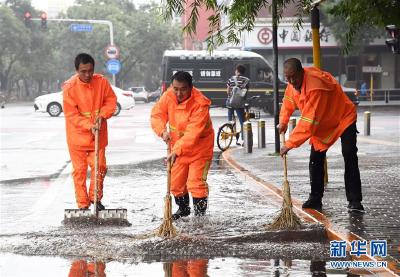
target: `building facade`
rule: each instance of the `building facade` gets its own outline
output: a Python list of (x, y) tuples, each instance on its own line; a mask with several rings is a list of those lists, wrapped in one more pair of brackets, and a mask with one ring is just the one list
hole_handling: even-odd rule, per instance
[[(321, 59), (321, 68), (329, 72), (339, 80), (341, 84), (347, 87), (359, 88), (364, 80), (370, 87), (372, 75), (374, 89), (385, 89), (400, 88), (400, 55), (393, 54), (385, 44), (385, 38), (376, 39), (368, 45), (364, 47), (362, 51), (356, 55), (345, 56), (341, 47), (336, 40), (331, 30), (321, 24), (320, 31)], [(291, 57), (295, 57), (301, 60), (305, 66), (309, 66), (313, 64), (311, 24), (305, 22), (300, 30), (294, 27), (296, 10), (289, 7), (285, 12), (278, 27), (278, 53), (279, 75), (282, 76), (282, 70), (283, 61)], [(260, 11), (253, 31), (243, 34), (239, 45), (223, 45), (218, 50), (224, 50), (232, 48), (237, 48), (251, 51), (259, 53), (272, 64), (272, 19), (267, 8)], [(371, 67), (375, 69), (376, 73), (364, 72)], [(222, 28), (229, 23), (227, 19), (222, 20)]]

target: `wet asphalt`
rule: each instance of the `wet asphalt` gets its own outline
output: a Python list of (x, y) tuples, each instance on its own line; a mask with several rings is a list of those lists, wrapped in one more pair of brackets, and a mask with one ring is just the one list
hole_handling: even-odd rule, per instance
[[(134, 272), (139, 276), (164, 276), (169, 268), (181, 262), (203, 259), (207, 261), (206, 271), (209, 276), (258, 276), (286, 274), (305, 276), (320, 272), (322, 277), (325, 272), (325, 261), (329, 259), (329, 246), (321, 226), (303, 223), (303, 229), (289, 233), (267, 231), (265, 225), (271, 222), (279, 212), (281, 204), (273, 201), (260, 186), (238, 175), (221, 162), (220, 152), (216, 150), (208, 178), (210, 190), (209, 207), (206, 216), (199, 218), (192, 215), (174, 223), (179, 233), (174, 239), (162, 239), (152, 235), (162, 222), (166, 184), (166, 173), (162, 158), (166, 148), (157, 141), (149, 146), (145, 112), (149, 112), (151, 103), (136, 109), (143, 109), (143, 115), (129, 122), (129, 127), (139, 126), (140, 131), (135, 131), (136, 144), (128, 140), (131, 134), (123, 135), (124, 120), (130, 120), (134, 114), (122, 114), (121, 119), (115, 119), (110, 125), (121, 131), (111, 136), (111, 141), (119, 141), (121, 146), (110, 145), (110, 164), (105, 184), (103, 201), (107, 208), (128, 208), (128, 219), (132, 225), (128, 227), (87, 225), (69, 226), (62, 223), (64, 208), (75, 208), (72, 181), (70, 174), (70, 163), (64, 161), (57, 166), (58, 170), (38, 168), (39, 177), (2, 178), (0, 212), (0, 272), (6, 276), (35, 276), (49, 276), (33, 268), (46, 266), (52, 272), (62, 272), (53, 276), (67, 276), (76, 261), (105, 263), (107, 276), (126, 276)], [(214, 126), (219, 126), (225, 119), (225, 111), (213, 113)], [(57, 155), (64, 156), (60, 145), (56, 143)], [(35, 120), (39, 123), (49, 119), (39, 115)], [(61, 130), (63, 118), (57, 121), (57, 130)], [(28, 166), (33, 163), (25, 162), (20, 166)], [(22, 265), (26, 269), (21, 271), (17, 265)], [(136, 155), (132, 151), (140, 148)], [(136, 156), (127, 160), (128, 155)], [(2, 152), (10, 150), (2, 147)], [(173, 212), (177, 207), (173, 203)], [(11, 171), (10, 176), (17, 175)]]

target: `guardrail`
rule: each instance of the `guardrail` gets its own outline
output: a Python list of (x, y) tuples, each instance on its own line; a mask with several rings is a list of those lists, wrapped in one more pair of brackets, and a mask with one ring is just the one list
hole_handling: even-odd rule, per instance
[(358, 97), (360, 102), (375, 101), (381, 101), (388, 104), (394, 101), (400, 101), (400, 89), (374, 89), (372, 94), (371, 96), (370, 91), (367, 91), (366, 95), (361, 95), (360, 90)]

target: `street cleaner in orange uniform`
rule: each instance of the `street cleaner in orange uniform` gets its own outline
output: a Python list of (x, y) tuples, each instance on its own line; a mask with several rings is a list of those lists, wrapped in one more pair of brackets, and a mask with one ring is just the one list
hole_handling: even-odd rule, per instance
[[(151, 114), (151, 124), (155, 133), (163, 139), (166, 143), (171, 145), (171, 152), (167, 158), (173, 165), (171, 171), (171, 193), (174, 195), (176, 203), (179, 207), (178, 211), (172, 216), (173, 220), (190, 215), (189, 198), (189, 192), (192, 194), (195, 216), (200, 216), (205, 214), (207, 207), (208, 190), (207, 177), (213, 154), (214, 138), (214, 132), (209, 112), (209, 108), (211, 101), (192, 85), (192, 77), (188, 72), (178, 71), (172, 76), (172, 83), (169, 89), (162, 95), (160, 99), (153, 108)], [(167, 123), (170, 125), (167, 130)]]
[[(89, 54), (81, 53), (75, 59), (76, 74), (63, 84), (63, 109), (65, 114), (67, 142), (73, 167), (72, 175), (74, 180), (76, 201), (79, 209), (89, 209), (90, 203), (94, 203), (94, 180), (95, 134), (95, 122), (100, 122), (99, 136), (98, 183), (97, 207), (100, 211), (105, 209), (101, 202), (103, 194), (103, 181), (107, 171), (105, 153), (105, 148), (108, 143), (107, 123), (106, 120), (112, 116), (116, 107), (116, 97), (107, 79), (99, 74), (94, 74), (95, 61)], [(88, 165), (91, 167), (91, 175), (89, 193), (87, 191), (86, 180)]]
[(344, 180), (349, 212), (355, 211), (363, 213), (361, 183), (358, 162), (356, 141), (357, 133), (356, 125), (357, 115), (355, 106), (346, 95), (339, 84), (332, 75), (315, 67), (303, 68), (301, 63), (298, 59), (292, 58), (285, 61), (284, 66), (284, 74), (288, 82), (284, 97), (280, 115), (279, 132), (285, 133), (292, 113), (298, 108), (301, 113), (299, 122), (279, 152), (282, 156), (290, 150), (303, 144), (306, 140), (310, 139), (311, 149), (309, 165), (311, 192), (307, 201), (303, 203), (303, 208), (308, 208), (322, 210), (322, 199), (324, 191), (324, 161), (327, 151), (340, 137), (345, 167)]

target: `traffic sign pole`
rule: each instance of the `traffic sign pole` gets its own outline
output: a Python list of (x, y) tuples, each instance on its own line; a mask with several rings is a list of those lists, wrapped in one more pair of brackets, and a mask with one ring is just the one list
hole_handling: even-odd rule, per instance
[[(84, 22), (94, 24), (103, 24), (108, 25), (110, 34), (110, 45), (114, 45), (114, 41), (113, 26), (112, 22), (108, 20), (97, 20), (79, 19), (75, 19), (55, 18), (48, 18), (47, 21), (66, 22)], [(116, 83), (115, 73), (114, 75), (113, 73), (112, 80), (114, 86)], [(39, 18), (32, 18), (29, 20), (36, 21), (40, 21), (43, 19)]]
[(115, 76), (121, 69), (121, 63), (116, 59), (111, 59), (107, 61), (107, 66), (106, 64), (107, 70), (112, 76), (113, 83), (115, 86), (116, 81), (116, 77)]

